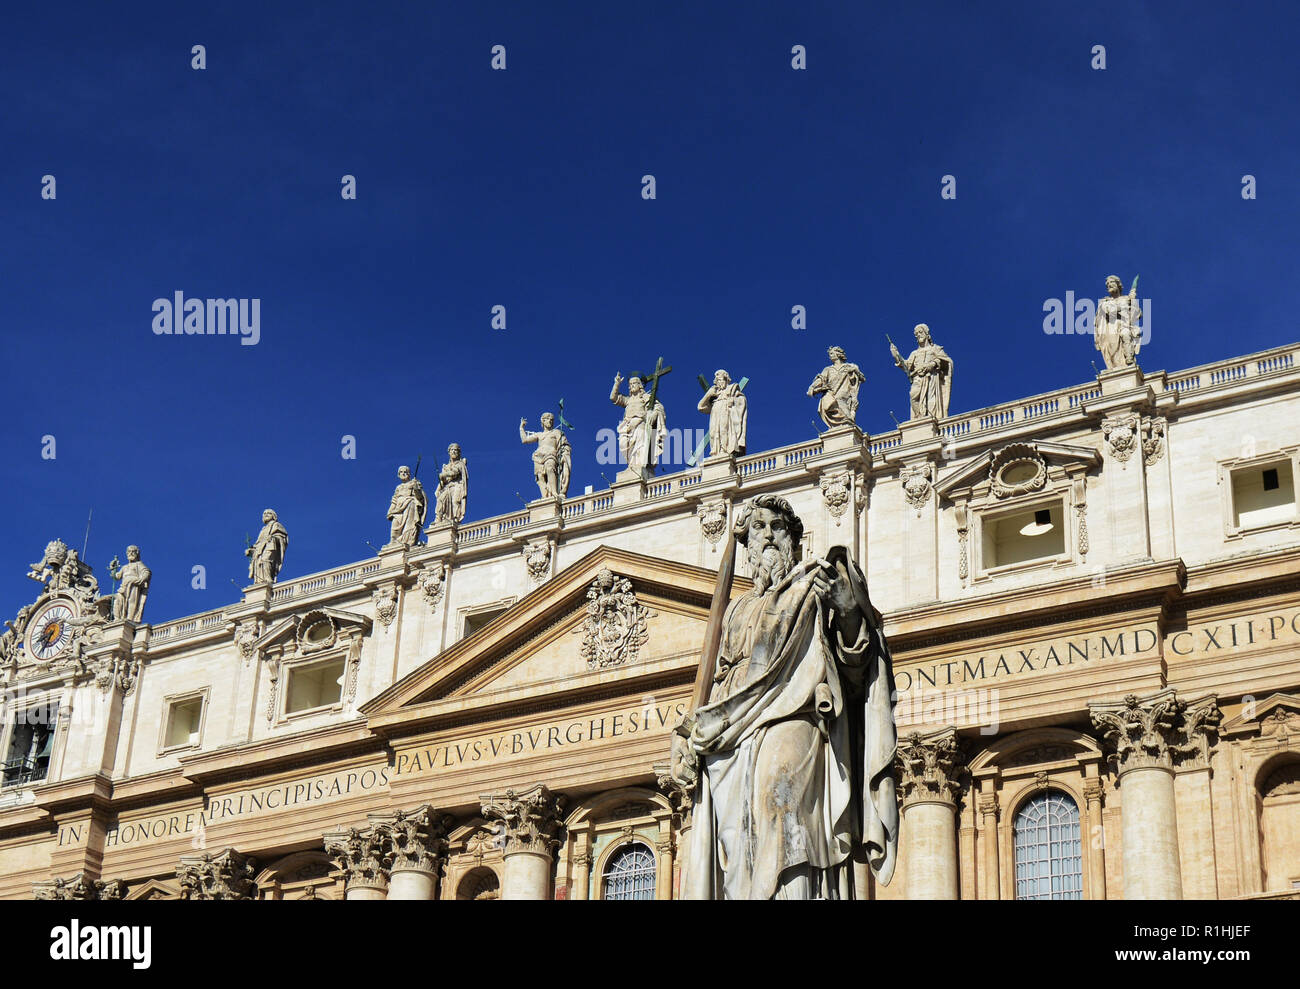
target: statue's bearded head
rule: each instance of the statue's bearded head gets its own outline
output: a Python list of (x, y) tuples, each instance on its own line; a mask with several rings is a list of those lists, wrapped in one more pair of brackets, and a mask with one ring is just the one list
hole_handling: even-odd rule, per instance
[(1118, 295), (1122, 290), (1122, 280), (1116, 275), (1109, 275), (1106, 280), (1106, 286), (1108, 294), (1112, 296)]
[(634, 395), (639, 394), (643, 391), (643, 384), (640, 378), (632, 375), (628, 382), (629, 393)]
[(264, 524), (275, 521), (277, 521), (277, 515), (275, 511), (267, 508), (262, 514), (262, 520)]
[(134, 545), (129, 545), (126, 550), (128, 561), (135, 562), (139, 560), (140, 556), (140, 551), (138, 546)]
[(833, 363), (837, 363), (846, 361), (846, 354), (842, 347), (832, 346), (827, 350), (828, 356)]
[(916, 325), (914, 329), (914, 335), (918, 344), (923, 345), (928, 345), (931, 341), (931, 336), (929, 328), (927, 324), (922, 323)]
[(731, 378), (728, 372), (724, 369), (720, 369), (715, 372), (714, 381), (714, 386), (720, 389), (725, 387), (731, 383)]
[(803, 533), (803, 523), (786, 500), (776, 495), (761, 495), (752, 499), (742, 507), (735, 524), (735, 532), (738, 542), (745, 547), (749, 558), (751, 573), (759, 593), (780, 582), (796, 564), (795, 554)]
[(552, 413), (547, 412), (542, 414), (540, 418), (541, 424), (544, 430), (550, 430), (554, 428), (555, 418)]
[(461, 449), (460, 445), (456, 443), (453, 443), (449, 446), (448, 451), (449, 457), (453, 460), (458, 460), (461, 456)]

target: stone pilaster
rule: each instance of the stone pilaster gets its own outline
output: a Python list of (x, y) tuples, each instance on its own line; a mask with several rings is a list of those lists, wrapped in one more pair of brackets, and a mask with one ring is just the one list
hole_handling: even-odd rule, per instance
[(105, 881), (85, 878), (84, 873), (79, 873), (70, 879), (55, 878), (51, 880), (33, 884), (33, 898), (37, 900), (76, 901), (121, 900), (126, 892), (126, 884), (120, 880)]
[(1000, 872), (998, 827), (1000, 812), (1000, 805), (997, 793), (990, 789), (980, 793), (977, 799), (977, 807), (982, 837), (981, 853), (982, 861), (982, 893), (984, 899), (995, 900), (1000, 899)]
[(256, 874), (256, 861), (229, 847), (219, 852), (181, 857), (177, 870), (181, 900), (249, 900), (257, 898), (257, 886), (253, 879)]
[(370, 816), (371, 826), (376, 836), (386, 847), (390, 856), (388, 900), (434, 900), (447, 848), (446, 836), (452, 819), (425, 804), (412, 811), (397, 811), (391, 814)]
[(1174, 790), (1174, 765), (1207, 758), (1219, 713), (1214, 697), (1203, 698), (1192, 705), (1178, 699), (1174, 690), (1167, 689), (1143, 698), (1128, 694), (1122, 701), (1090, 703), (1091, 720), (1111, 748), (1120, 794), (1124, 898), (1129, 899), (1181, 899), (1183, 895)]
[(364, 829), (350, 828), (344, 831), (326, 833), (323, 837), (325, 851), (345, 874), (345, 900), (382, 900), (387, 896), (392, 858), (391, 847), (384, 836), (371, 826)]
[[(1086, 806), (1085, 821), (1087, 825), (1085, 832), (1092, 831), (1104, 835), (1102, 809), (1103, 784), (1101, 779), (1096, 777), (1086, 777), (1083, 783), (1083, 790)], [(1106, 899), (1105, 866), (1105, 855), (1104, 842), (1094, 840), (1088, 854), (1089, 870), (1089, 899)], [(1095, 764), (1090, 770), (1095, 770)]]
[(901, 840), (904, 851), (905, 892), (908, 899), (958, 899), (958, 879), (956, 835), (957, 802), (960, 786), (958, 777), (962, 770), (962, 759), (954, 729), (950, 727), (929, 733), (915, 732), (899, 740), (896, 757), (902, 802)]
[[(687, 867), (687, 851), (690, 846), (690, 839), (693, 817), (693, 805), (695, 786), (685, 786), (672, 776), (670, 764), (664, 763), (654, 765), (658, 789), (667, 796), (673, 808), (678, 837), (676, 841), (675, 872), (677, 876), (685, 875)], [(674, 881), (670, 880), (668, 897), (672, 897), (678, 884)]]
[(482, 797), (481, 813), (485, 820), (499, 824), (504, 836), (504, 876), (501, 899), (539, 900), (551, 898), (552, 855), (559, 842), (565, 798), (554, 794), (544, 785), (538, 784), (525, 791), (506, 790), (502, 795), (486, 795)]

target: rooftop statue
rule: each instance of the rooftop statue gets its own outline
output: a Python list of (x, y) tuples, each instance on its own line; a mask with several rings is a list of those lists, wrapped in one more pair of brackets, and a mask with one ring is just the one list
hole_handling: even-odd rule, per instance
[(858, 404), (858, 390), (865, 378), (858, 365), (847, 362), (845, 351), (837, 346), (831, 346), (827, 352), (831, 362), (814, 380), (807, 390), (808, 396), (822, 395), (818, 407), (819, 414), (829, 428), (855, 423)]
[(245, 554), (250, 557), (249, 578), (254, 584), (273, 583), (282, 569), (288, 540), (287, 531), (278, 521), (278, 516), (274, 510), (267, 509), (262, 514), (263, 526), (254, 545), (246, 549)]
[(128, 561), (124, 567), (115, 556), (109, 564), (109, 573), (114, 581), (119, 581), (120, 585), (113, 596), (113, 618), (117, 621), (128, 620), (137, 623), (141, 621), (151, 579), (151, 570), (141, 562), (139, 547), (135, 545), (127, 546)]
[(954, 363), (941, 346), (934, 344), (928, 326), (923, 323), (915, 325), (914, 332), (917, 346), (905, 360), (891, 340), (890, 347), (895, 364), (907, 374), (910, 382), (910, 413), (912, 419), (930, 417), (941, 419), (948, 415)]
[(427, 514), (428, 500), (422, 485), (407, 465), (399, 466), (399, 482), (394, 491), (386, 517), (390, 522), (390, 544), (404, 546), (408, 548), (418, 545)]
[(466, 513), (468, 476), (467, 471), (467, 461), (463, 458), (460, 444), (452, 443), (448, 448), (448, 460), (439, 473), (439, 482), (435, 492), (436, 500), (436, 522), (440, 524), (462, 522)]
[(567, 496), (571, 472), (571, 446), (562, 429), (556, 425), (554, 413), (546, 412), (541, 415), (541, 432), (530, 432), (526, 430), (527, 420), (521, 418), (519, 426), (520, 441), (524, 444), (536, 443), (538, 448), (532, 455), (535, 479), (542, 499), (562, 499)]
[(1122, 295), (1122, 282), (1118, 276), (1112, 274), (1106, 278), (1107, 297), (1097, 301), (1094, 329), (1095, 346), (1102, 354), (1107, 370), (1114, 370), (1135, 365), (1141, 342), (1141, 331), (1138, 325), (1142, 312), (1137, 303), (1136, 289), (1137, 281), (1136, 276), (1127, 296)]
[(710, 450), (711, 456), (738, 455), (745, 453), (747, 424), (747, 399), (738, 383), (734, 383), (726, 370), (720, 369), (715, 373), (713, 383), (707, 390), (697, 406), (698, 410), (709, 414), (709, 430)]
[(653, 396), (645, 392), (641, 378), (634, 375), (628, 379), (628, 395), (618, 392), (623, 377), (616, 372), (610, 396), (611, 402), (624, 408), (624, 416), (618, 427), (620, 453), (626, 465), (626, 471), (638, 477), (645, 477), (653, 473), (654, 468), (663, 453), (666, 430), (666, 415), (663, 405)]

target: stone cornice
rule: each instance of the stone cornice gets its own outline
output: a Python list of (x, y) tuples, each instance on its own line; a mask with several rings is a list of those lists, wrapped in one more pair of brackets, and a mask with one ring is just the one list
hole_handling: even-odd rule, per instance
[(248, 742), (182, 758), (180, 772), (184, 779), (197, 785), (208, 785), (226, 778), (247, 776), (262, 767), (274, 766), (277, 771), (380, 749), (383, 745), (363, 723), (350, 721), (340, 724), (326, 725), (289, 735), (277, 736), (256, 742)]
[[(948, 639), (973, 638), (995, 633), (1009, 622), (1038, 625), (1068, 622), (1075, 611), (1113, 610), (1117, 613), (1154, 609), (1179, 597), (1186, 574), (1181, 560), (1171, 560), (1107, 570), (1104, 586), (1097, 587), (1095, 575), (1087, 574), (1055, 582), (1036, 584), (905, 609), (884, 615), (887, 637), (892, 647), (901, 651), (909, 648), (909, 641), (947, 633)], [(1065, 595), (1073, 596), (1067, 608), (1052, 600)]]

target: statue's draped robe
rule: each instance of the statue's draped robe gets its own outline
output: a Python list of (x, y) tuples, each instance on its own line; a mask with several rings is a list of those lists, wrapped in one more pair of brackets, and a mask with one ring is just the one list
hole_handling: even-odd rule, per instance
[(274, 581), (282, 567), (288, 539), (286, 530), (277, 520), (265, 523), (254, 546), (254, 551), (250, 564), (250, 578), (256, 583), (265, 583)]
[(449, 460), (440, 473), (440, 482), (436, 493), (438, 505), (437, 518), (440, 522), (450, 521), (461, 522), (465, 516), (467, 495), (467, 470), (465, 458)]
[(114, 618), (120, 620), (124, 618), (140, 622), (151, 578), (151, 570), (138, 560), (129, 562), (120, 568), (119, 575), (120, 584), (116, 597)]
[(948, 413), (952, 379), (953, 363), (942, 347), (934, 344), (928, 344), (919, 347), (910, 354), (905, 363), (906, 371), (911, 379), (910, 396), (911, 414), (913, 419), (928, 416), (944, 418)]
[(828, 365), (814, 380), (811, 390), (812, 394), (823, 393), (819, 403), (819, 412), (826, 424), (831, 427), (855, 422), (858, 403), (858, 388), (865, 379), (859, 367), (855, 364), (845, 361)]
[(651, 409), (649, 393), (643, 391), (634, 395), (614, 394), (612, 401), (625, 409), (624, 416), (618, 427), (620, 451), (628, 469), (637, 472), (654, 467), (662, 455), (664, 446), (666, 419), (662, 403), (657, 401)]
[(1109, 296), (1098, 301), (1095, 314), (1094, 331), (1096, 349), (1101, 352), (1106, 368), (1110, 370), (1133, 365), (1140, 346), (1140, 330), (1135, 324), (1141, 319), (1141, 308), (1128, 295), (1122, 295), (1113, 298)]
[(418, 480), (412, 479), (397, 485), (388, 510), (388, 517), (392, 522), (390, 536), (391, 542), (411, 546), (417, 544), (427, 510), (427, 504), (422, 486)]
[(766, 594), (749, 593), (732, 602), (725, 617), (723, 639), (709, 702), (696, 712), (690, 743), (699, 756), (700, 770), (683, 894), (688, 899), (848, 898), (866, 896), (853, 888), (853, 860), (864, 858), (882, 884), (892, 877), (897, 850), (898, 814), (892, 768), (896, 744), (892, 709), (893, 673), (878, 614), (871, 607), (862, 573), (849, 561), (850, 581), (864, 617), (857, 641), (844, 644), (811, 586), (813, 568), (805, 562)]
[(713, 456), (742, 453), (746, 445), (747, 417), (747, 399), (737, 383), (732, 382), (700, 401), (698, 408), (700, 412), (708, 412), (710, 417), (710, 451)]

